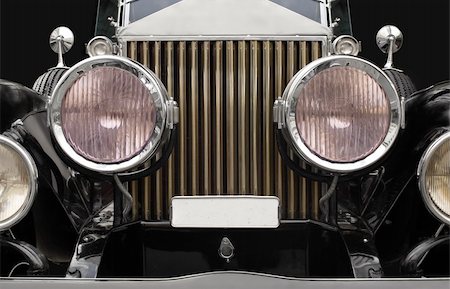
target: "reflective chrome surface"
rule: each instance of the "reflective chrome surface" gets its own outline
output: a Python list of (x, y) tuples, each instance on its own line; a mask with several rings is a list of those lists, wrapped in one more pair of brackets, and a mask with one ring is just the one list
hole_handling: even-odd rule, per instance
[[(398, 95), (392, 83), (386, 75), (380, 69), (370, 62), (351, 56), (330, 56), (313, 62), (297, 73), (288, 85), (283, 95), (283, 102), (274, 107), (274, 111), (282, 110), (283, 122), (278, 124), (283, 130), (284, 136), (301, 157), (313, 165), (325, 170), (338, 173), (346, 173), (356, 171), (367, 167), (379, 160), (392, 146), (397, 136), (400, 129), (402, 109)], [(390, 103), (390, 124), (386, 135), (381, 145), (370, 154), (362, 159), (352, 162), (343, 163), (330, 161), (320, 157), (311, 150), (304, 142), (297, 127), (296, 114), (297, 104), (299, 93), (313, 76), (324, 70), (335, 66), (349, 66), (364, 71), (374, 79), (381, 87), (384, 91)]]
[[(427, 149), (423, 155), (419, 163), (417, 172), (419, 183), (419, 188), (421, 192), (422, 197), (428, 209), (436, 218), (445, 223), (450, 225), (450, 216), (441, 210), (432, 198), (429, 193), (427, 189), (425, 177), (428, 169), (430, 165), (433, 166), (430, 162), (434, 154), (439, 147), (446, 142), (449, 143), (450, 141), (450, 132), (447, 132), (436, 139)], [(450, 201), (450, 195), (448, 196), (442, 196)]]
[(105, 55), (112, 55), (113, 53), (113, 45), (112, 41), (108, 38), (104, 36), (96, 36), (89, 41), (86, 47), (86, 51), (87, 53), (90, 57), (94, 56)]
[(353, 37), (349, 35), (342, 35), (338, 37), (333, 41), (333, 51), (335, 54), (344, 55), (350, 55), (357, 56), (361, 50), (360, 43)]
[[(52, 133), (61, 149), (75, 162), (79, 165), (87, 169), (103, 173), (108, 173), (121, 172), (133, 168), (147, 160), (157, 151), (170, 135), (170, 128), (174, 124), (168, 122), (167, 118), (170, 110), (176, 115), (178, 111), (174, 102), (170, 102), (166, 91), (163, 85), (157, 77), (150, 71), (138, 63), (122, 57), (112, 56), (97, 56), (85, 60), (72, 67), (61, 79), (56, 86), (49, 105), (48, 110), (49, 123)], [(78, 154), (69, 143), (64, 134), (61, 121), (61, 106), (66, 93), (83, 72), (91, 70), (98, 66), (108, 66), (119, 67), (137, 76), (142, 83), (152, 92), (151, 95), (156, 111), (156, 115), (154, 131), (142, 151), (133, 157), (120, 163), (113, 163), (109, 164), (99, 163), (89, 160)], [(173, 121), (177, 121), (178, 116), (172, 118)]]
[[(18, 143), (0, 134), (0, 145), (6, 146), (10, 148), (18, 154), (21, 158), (28, 171), (29, 181), (29, 191), (27, 195), (26, 199), (17, 212), (2, 222), (0, 222), (0, 231), (6, 230), (16, 224), (26, 216), (30, 209), (33, 204), (34, 199), (38, 186), (37, 179), (38, 181), (38, 173), (36, 165), (34, 160), (25, 148)], [(0, 165), (2, 165), (2, 160), (0, 160)], [(2, 193), (1, 189), (0, 193)]]
[(401, 47), (403, 43), (403, 35), (401, 31), (395, 26), (391, 25), (386, 25), (379, 30), (376, 36), (376, 42), (378, 46), (382, 52), (388, 54), (387, 62), (384, 67), (387, 68), (393, 68), (393, 54), (398, 51)]
[(69, 51), (73, 45), (74, 41), (74, 36), (72, 31), (66, 27), (62, 26), (53, 30), (50, 36), (49, 42), (51, 48), (54, 52), (58, 54), (58, 62), (57, 67), (65, 67), (62, 55)]

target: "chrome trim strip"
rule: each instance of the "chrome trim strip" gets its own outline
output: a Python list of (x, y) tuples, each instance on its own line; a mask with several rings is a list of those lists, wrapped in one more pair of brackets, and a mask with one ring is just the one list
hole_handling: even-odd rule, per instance
[(251, 41), (255, 40), (260, 41), (305, 41), (312, 42), (316, 41), (323, 42), (327, 43), (328, 36), (319, 35), (315, 36), (299, 35), (288, 35), (284, 36), (276, 35), (241, 35), (205, 36), (200, 35), (192, 36), (181, 35), (179, 36), (174, 36), (155, 35), (151, 36), (119, 36), (118, 39), (119, 42), (137, 41), (239, 41), (243, 40), (247, 41)]

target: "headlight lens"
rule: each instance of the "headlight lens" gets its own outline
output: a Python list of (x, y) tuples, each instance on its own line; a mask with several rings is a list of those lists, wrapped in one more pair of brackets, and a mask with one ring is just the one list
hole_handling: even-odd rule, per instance
[(361, 70), (351, 67), (345, 67), (337, 66), (320, 72), (308, 82), (299, 93), (296, 109), (296, 125), (302, 139), (308, 148), (320, 157), (334, 162), (354, 162), (370, 155), (383, 141), (390, 123), (390, 109), (389, 102), (383, 90), (374, 79)]
[(64, 135), (71, 146), (77, 153), (92, 161), (102, 163), (113, 163), (127, 160), (139, 153), (148, 142), (154, 130), (156, 115), (154, 103), (149, 91), (141, 81), (134, 75), (122, 69), (114, 67), (97, 67), (81, 75), (68, 90), (62, 102), (61, 111), (61, 123)]
[(450, 225), (450, 132), (447, 132), (434, 141), (425, 152), (420, 162), (418, 172), (420, 189), (425, 202), (428, 208), (437, 218)]
[(386, 75), (374, 65), (364, 60), (349, 56), (333, 56), (318, 60), (307, 66), (294, 76), (284, 93), (285, 137), (302, 157), (312, 164), (328, 171), (342, 173), (352, 172), (369, 166), (381, 158), (390, 148), (398, 133), (400, 126), (400, 118), (402, 111), (399, 99), (394, 87)]
[(17, 143), (3, 136), (0, 136), (0, 231), (9, 228), (21, 220), (27, 213), (32, 205), (37, 185), (37, 171), (34, 161), (25, 149)]
[(49, 106), (49, 121), (55, 138), (62, 149), (73, 161), (88, 169), (105, 173), (121, 172), (132, 168), (140, 164), (152, 156), (169, 134), (166, 128), (167, 105), (168, 97), (165, 89), (156, 76), (139, 64), (124, 58), (113, 56), (100, 56), (90, 58), (76, 65), (69, 70), (58, 83)]

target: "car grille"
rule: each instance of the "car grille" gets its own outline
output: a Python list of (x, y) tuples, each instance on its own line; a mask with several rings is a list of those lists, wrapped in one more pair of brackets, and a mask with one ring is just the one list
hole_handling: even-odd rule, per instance
[[(164, 220), (169, 219), (170, 200), (174, 195), (234, 195), (238, 194), (276, 196), (280, 199), (283, 219), (319, 219), (318, 200), (325, 185), (298, 177), (283, 164), (275, 143), (272, 113), (273, 102), (283, 91), (292, 76), (303, 66), (322, 55), (322, 42), (318, 41), (151, 41), (127, 42), (127, 55), (150, 68), (162, 80), (171, 96), (178, 102), (180, 109), (180, 118), (177, 143), (168, 162), (154, 175), (130, 183), (129, 187), (133, 197), (133, 219)], [(313, 169), (296, 160), (308, 170)]]

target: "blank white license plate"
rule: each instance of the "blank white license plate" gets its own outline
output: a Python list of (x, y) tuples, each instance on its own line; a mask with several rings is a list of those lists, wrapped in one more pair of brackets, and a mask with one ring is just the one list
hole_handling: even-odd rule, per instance
[(279, 226), (279, 200), (277, 197), (265, 196), (242, 196), (180, 196), (172, 198), (171, 213), (171, 224), (173, 227), (186, 228), (275, 228)]

